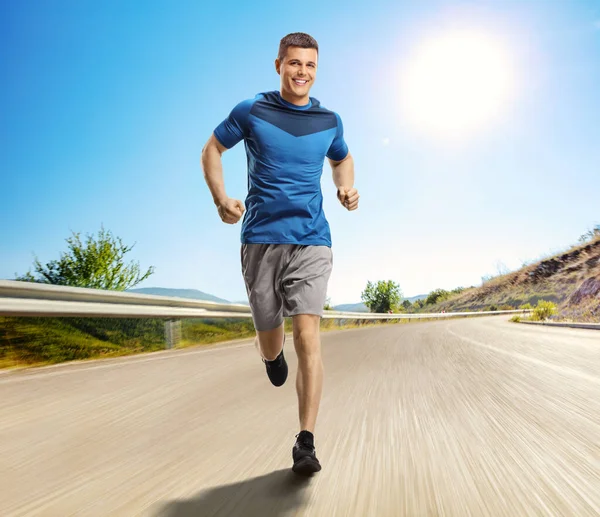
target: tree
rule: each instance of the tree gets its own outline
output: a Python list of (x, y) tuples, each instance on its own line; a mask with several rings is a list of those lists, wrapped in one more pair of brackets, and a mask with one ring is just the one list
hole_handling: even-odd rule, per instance
[(412, 308), (412, 303), (407, 299), (405, 299), (402, 303), (402, 307), (407, 311)]
[(396, 310), (399, 305), (402, 298), (402, 292), (399, 285), (389, 279), (388, 281), (378, 281), (376, 284), (369, 281), (365, 289), (361, 294), (361, 299), (372, 313), (387, 313)]
[(123, 244), (120, 238), (114, 238), (110, 232), (101, 227), (97, 239), (88, 234), (86, 242), (82, 243), (79, 233), (72, 232), (72, 236), (66, 239), (68, 246), (68, 251), (61, 254), (60, 259), (51, 261), (44, 266), (36, 257), (34, 263), (34, 269), (37, 276), (29, 272), (22, 276), (15, 280), (60, 285), (122, 291), (138, 284), (154, 273), (154, 267), (150, 266), (145, 273), (141, 273), (139, 263), (133, 261), (126, 266), (123, 259), (125, 254), (132, 250), (134, 246), (127, 246)]
[(425, 305), (433, 305), (443, 301), (450, 297), (450, 292), (443, 289), (436, 289), (429, 294), (425, 301)]
[(330, 297), (327, 297), (323, 308), (325, 310), (333, 310), (333, 308), (331, 305), (331, 301)]

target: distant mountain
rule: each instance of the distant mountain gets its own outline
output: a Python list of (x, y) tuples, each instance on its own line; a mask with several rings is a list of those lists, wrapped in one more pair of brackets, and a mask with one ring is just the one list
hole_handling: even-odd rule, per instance
[(206, 301), (209, 301), (221, 303), (232, 303), (226, 300), (195, 289), (177, 289), (154, 287), (148, 287), (146, 288), (130, 289), (126, 291), (128, 292), (142, 294), (163, 296), (170, 297), (175, 297), (195, 299)]
[[(332, 308), (335, 310), (349, 312), (369, 312), (368, 307), (363, 303), (355, 303), (353, 304), (343, 304), (337, 305)], [(412, 304), (417, 300), (425, 299), (429, 295), (423, 294), (412, 297), (407, 298), (403, 298), (402, 301), (409, 300)]]
[(427, 298), (428, 296), (428, 294), (421, 294), (411, 297), (407, 298), (403, 298), (402, 301), (407, 300), (413, 303), (418, 300), (423, 300)]
[(355, 303), (353, 304), (342, 304), (334, 306), (333, 309), (338, 311), (353, 312), (369, 312), (368, 307), (363, 303)]

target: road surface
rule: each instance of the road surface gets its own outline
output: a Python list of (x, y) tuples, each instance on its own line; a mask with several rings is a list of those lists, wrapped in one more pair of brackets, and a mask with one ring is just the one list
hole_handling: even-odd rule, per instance
[(199, 348), (0, 374), (0, 514), (4, 516), (143, 516), (158, 517), (227, 516), (350, 516), (354, 517), (443, 516), (600, 516), (600, 331), (517, 325), (501, 316), (393, 325), (323, 333), (323, 349), (326, 379), (315, 443), (324, 469), (308, 481), (291, 474), (291, 450), (297, 431), (297, 406), (293, 380), (297, 364), (288, 339), (290, 378), (283, 388), (272, 388), (250, 342), (208, 349)]

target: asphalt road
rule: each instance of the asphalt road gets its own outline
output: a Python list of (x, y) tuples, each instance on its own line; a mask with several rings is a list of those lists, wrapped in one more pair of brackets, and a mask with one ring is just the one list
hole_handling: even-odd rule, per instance
[(149, 516), (153, 517), (232, 516), (350, 516), (354, 517), (441, 516), (600, 516), (600, 331), (513, 325), (504, 316), (384, 326), (322, 334), (326, 375), (324, 391), (315, 444), (324, 469), (310, 480), (291, 474), (291, 450), (297, 431), (297, 405), (293, 379), (297, 363), (288, 340), (290, 378), (283, 388), (272, 388), (250, 342), (209, 349), (192, 349), (0, 374), (0, 514), (4, 516)]

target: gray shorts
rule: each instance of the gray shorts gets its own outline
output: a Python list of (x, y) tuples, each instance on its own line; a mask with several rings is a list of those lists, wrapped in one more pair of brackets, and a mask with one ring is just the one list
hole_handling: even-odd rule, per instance
[(259, 331), (274, 329), (283, 323), (283, 318), (301, 314), (312, 314), (322, 316), (327, 294), (327, 287), (333, 264), (332, 249), (326, 246), (279, 244), (242, 244), (241, 251), (242, 270), (255, 327)]

